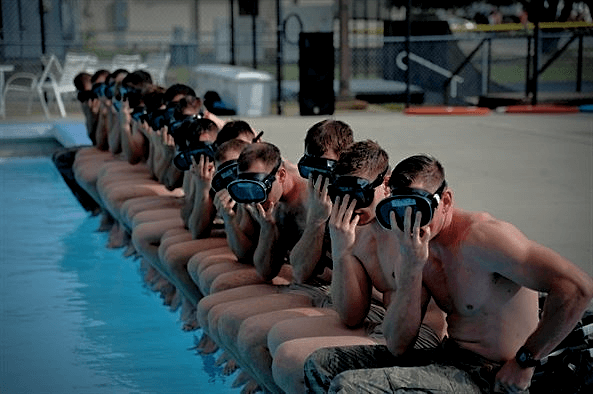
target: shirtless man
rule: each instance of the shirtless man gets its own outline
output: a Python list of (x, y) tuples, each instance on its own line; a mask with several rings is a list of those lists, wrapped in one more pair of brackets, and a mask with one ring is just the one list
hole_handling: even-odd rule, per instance
[[(245, 286), (221, 292), (209, 298), (208, 302), (216, 300), (239, 301), (233, 308), (244, 310), (240, 316), (226, 314), (225, 319), (234, 319), (230, 325), (241, 327), (235, 339), (225, 341), (239, 356), (242, 365), (247, 365), (260, 382), (269, 390), (274, 391), (280, 390), (275, 384), (271, 372), (271, 358), (267, 345), (267, 335), (270, 328), (279, 321), (297, 317), (335, 314), (330, 308), (319, 308), (328, 304), (331, 273), (331, 256), (329, 256), (329, 235), (326, 231), (326, 224), (331, 208), (331, 203), (327, 194), (327, 186), (332, 166), (337, 160), (340, 152), (353, 141), (353, 133), (351, 128), (343, 122), (334, 120), (324, 120), (313, 125), (307, 132), (305, 139), (305, 155), (299, 162), (299, 173), (303, 179), (308, 179), (308, 187), (306, 224), (302, 235), (290, 252), (289, 260), (295, 274), (294, 284), (279, 287), (271, 284), (252, 286)], [(206, 302), (201, 305), (202, 320), (205, 320), (204, 313), (209, 312)], [(298, 299), (293, 295), (298, 293)]]
[[(217, 343), (223, 345), (232, 356), (238, 359), (236, 338), (242, 321), (249, 316), (264, 312), (312, 305), (310, 297), (304, 294), (279, 294), (281, 289), (270, 284), (289, 284), (288, 254), (301, 235), (305, 224), (307, 192), (307, 181), (299, 175), (296, 166), (281, 158), (278, 148), (269, 143), (258, 143), (246, 146), (238, 160), (238, 180), (228, 186), (228, 191), (232, 198), (229, 202), (239, 201), (236, 215), (232, 208), (235, 203), (221, 207), (225, 222), (235, 222), (235, 226), (227, 231), (227, 239), (239, 262), (232, 263), (239, 267), (225, 276), (232, 288), (205, 296), (198, 305), (198, 316), (205, 332)], [(241, 303), (245, 298), (269, 294), (254, 303)], [(200, 272), (199, 275), (208, 275), (215, 265)], [(240, 363), (245, 368), (250, 368), (246, 363)], [(213, 284), (225, 275), (221, 274)], [(241, 221), (233, 220), (240, 215)]]
[[(368, 140), (354, 143), (342, 153), (334, 169), (334, 178), (328, 192), (334, 199), (329, 220), (333, 265), (331, 296), (334, 308), (339, 314), (317, 317), (301, 318), (283, 321), (274, 326), (268, 336), (268, 344), (273, 357), (273, 375), (278, 385), (285, 391), (291, 393), (305, 392), (303, 366), (307, 356), (317, 349), (331, 346), (376, 345), (385, 343), (382, 328), (385, 306), (390, 305), (390, 274), (384, 266), (384, 255), (389, 253), (384, 246), (388, 235), (376, 220), (375, 208), (380, 201), (389, 194), (387, 170), (389, 166), (387, 153), (376, 143)], [(415, 346), (421, 348), (437, 346), (442, 335), (444, 321), (442, 313), (433, 308), (423, 323), (420, 337)], [(390, 266), (399, 263), (390, 259)]]
[[(424, 154), (404, 159), (393, 171), (390, 182), (392, 196), (377, 208), (383, 223), (393, 230), (385, 232), (386, 244), (400, 246), (387, 248), (393, 255), (386, 254), (381, 257), (391, 301), (385, 317), (384, 328), (388, 349), (402, 360), (415, 355), (410, 349), (416, 337), (428, 303), (432, 298), (446, 314), (448, 339), (439, 347), (428, 352), (436, 362), (428, 365), (408, 367), (399, 366), (375, 371), (346, 371), (331, 382), (331, 391), (359, 392), (371, 382), (376, 387), (387, 387), (391, 390), (412, 386), (423, 391), (478, 393), (483, 392), (519, 392), (528, 389), (535, 367), (541, 359), (549, 354), (574, 327), (593, 297), (593, 279), (576, 266), (553, 251), (528, 239), (512, 224), (495, 219), (487, 213), (463, 211), (454, 205), (453, 192), (446, 184), (443, 168), (437, 160)], [(327, 379), (325, 365), (328, 355), (320, 351), (307, 361), (305, 374), (314, 391), (318, 383)], [(538, 291), (548, 293), (540, 318), (538, 315)], [(412, 199), (420, 208), (413, 219), (411, 204)]]

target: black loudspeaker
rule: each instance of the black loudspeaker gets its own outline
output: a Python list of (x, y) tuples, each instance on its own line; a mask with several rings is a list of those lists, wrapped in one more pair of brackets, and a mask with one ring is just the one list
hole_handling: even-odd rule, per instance
[(334, 77), (334, 67), (335, 62), (334, 57), (333, 36), (332, 32), (324, 33), (317, 32), (313, 33), (300, 33), (299, 38), (299, 80), (300, 84), (299, 99), (300, 115), (333, 115), (335, 108)]
[(259, 9), (258, 4), (258, 0), (240, 0), (238, 1), (239, 5), (239, 15), (242, 16), (258, 16), (258, 11)]

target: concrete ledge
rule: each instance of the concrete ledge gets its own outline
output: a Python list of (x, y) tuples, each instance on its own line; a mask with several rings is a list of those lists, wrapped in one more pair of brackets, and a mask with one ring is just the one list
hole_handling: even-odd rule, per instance
[(91, 141), (87, 135), (86, 127), (84, 123), (75, 121), (55, 121), (53, 122), (25, 123), (0, 125), (0, 140), (25, 140), (48, 139), (54, 139), (60, 143), (63, 147), (70, 147), (82, 145), (92, 145)]
[(70, 147), (84, 145), (91, 145), (92, 143), (87, 134), (86, 125), (81, 122), (64, 121), (54, 123), (51, 132), (54, 138), (65, 147)]

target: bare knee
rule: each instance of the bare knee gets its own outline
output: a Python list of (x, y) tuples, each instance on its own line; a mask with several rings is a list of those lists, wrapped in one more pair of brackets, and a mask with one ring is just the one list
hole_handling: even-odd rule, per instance
[(272, 362), (272, 375), (276, 384), (280, 387), (287, 393), (305, 393), (303, 366), (304, 368), (304, 359), (298, 357), (291, 349), (291, 344), (285, 344), (278, 348)]

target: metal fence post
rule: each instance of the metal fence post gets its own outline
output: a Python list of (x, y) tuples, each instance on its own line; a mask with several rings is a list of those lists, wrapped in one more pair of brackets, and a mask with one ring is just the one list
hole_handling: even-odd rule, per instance
[[(486, 95), (488, 92), (488, 86), (489, 72), (487, 71), (489, 68), (489, 50), (490, 46), (489, 44), (487, 48), (482, 47), (481, 54), (481, 73), (482, 81), (481, 91), (482, 95)], [(490, 44), (489, 39), (488, 42)]]
[(528, 97), (530, 92), (531, 92), (531, 66), (532, 58), (531, 60), (532, 44), (532, 39), (531, 34), (530, 36), (528, 32), (527, 39), (527, 45), (526, 68), (526, 74), (525, 93), (525, 97)]
[(284, 32), (282, 27), (281, 20), (281, 0), (276, 0), (276, 5), (277, 13), (276, 11), (277, 34), (276, 68), (277, 76), (277, 115), (282, 115), (283, 110), (282, 107), (282, 82), (283, 78), (282, 73), (283, 53), (282, 36)]
[(577, 75), (576, 90), (577, 92), (581, 92), (582, 87), (582, 83), (583, 61), (583, 34), (580, 34), (578, 40), (578, 50), (577, 71)]
[(539, 72), (539, 53), (540, 47), (539, 43), (540, 39), (539, 14), (540, 10), (538, 8), (535, 14), (534, 26), (534, 46), (533, 67), (532, 90), (532, 105), (537, 105), (538, 82)]
[(492, 40), (490, 37), (488, 40), (488, 64), (487, 77), (487, 81), (486, 94), (488, 94), (489, 93), (491, 77), (492, 54)]
[(406, 58), (407, 66), (405, 72), (405, 82), (406, 86), (405, 90), (406, 100), (405, 106), (407, 109), (410, 105), (411, 100), (410, 87), (410, 70), (411, 66), (410, 55), (410, 47), (411, 25), (411, 18), (412, 0), (407, 0), (406, 17), (406, 31), (405, 44)]

